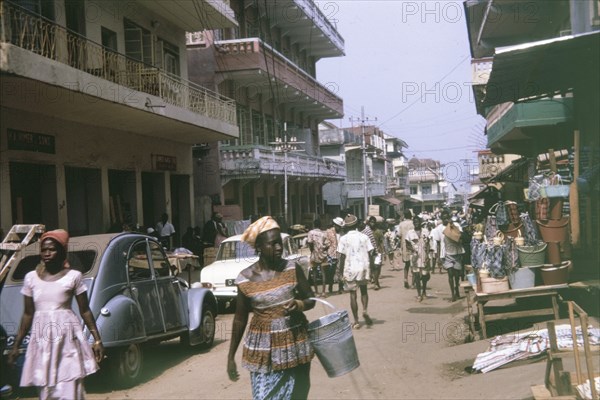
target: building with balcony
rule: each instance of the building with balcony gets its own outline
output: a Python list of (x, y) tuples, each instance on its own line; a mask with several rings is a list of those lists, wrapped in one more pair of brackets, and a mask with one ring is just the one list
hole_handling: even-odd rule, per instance
[(234, 139), (239, 136), (235, 101), (188, 80), (186, 32), (235, 26), (234, 14), (224, 1), (151, 1), (105, 2), (52, 0), (2, 1), (0, 19), (1, 126), (0, 131), (0, 227), (6, 232), (13, 223), (44, 223), (48, 229), (65, 228), (73, 235), (101, 233), (113, 228), (120, 230), (123, 223), (155, 226), (162, 213), (168, 213), (178, 233), (196, 224), (195, 214), (192, 157), (191, 145), (208, 141)]
[(437, 208), (441, 208), (447, 200), (447, 196), (442, 188), (445, 183), (441, 168), (441, 165), (439, 161), (426, 158), (420, 159), (414, 157), (408, 160), (408, 172), (409, 194), (410, 198), (408, 202), (413, 210), (414, 214), (424, 211), (433, 211)]
[[(597, 166), (600, 161), (600, 122), (597, 117), (600, 101), (600, 4), (596, 1), (560, 0), (549, 2), (538, 0), (527, 2), (515, 0), (470, 0), (464, 2), (474, 75), (473, 79), (477, 111), (487, 119), (488, 148), (495, 154), (518, 154), (527, 158), (534, 167), (539, 154), (567, 151), (572, 154), (574, 178), (579, 174), (597, 181)], [(599, 235), (594, 232), (599, 220), (598, 190), (582, 191), (578, 189), (579, 201), (570, 205), (571, 241), (574, 247), (573, 257), (577, 272), (597, 274), (600, 256)], [(527, 179), (536, 173), (534, 168), (525, 168), (528, 176), (521, 176), (521, 189), (527, 185)]]
[[(233, 0), (230, 4), (239, 26), (232, 28), (193, 33), (189, 36), (188, 47), (190, 76), (193, 81), (212, 87), (220, 93), (235, 100), (237, 107), (237, 121), (240, 133), (238, 138), (208, 145), (204, 156), (197, 166), (198, 175), (197, 192), (205, 197), (198, 200), (209, 207), (202, 206), (209, 211), (216, 206), (238, 206), (237, 215), (247, 219), (251, 215), (266, 214), (284, 216), (285, 186), (289, 189), (289, 214), (286, 219), (293, 223), (324, 213), (324, 203), (321, 188), (326, 182), (344, 180), (344, 164), (331, 160), (326, 163), (319, 151), (319, 123), (326, 119), (340, 118), (343, 114), (343, 101), (331, 88), (317, 80), (315, 63), (322, 58), (344, 56), (344, 42), (334, 25), (329, 21), (312, 0), (294, 0), (278, 2), (252, 2)], [(273, 148), (277, 140), (283, 140), (287, 137), (296, 139), (296, 151), (281, 154)], [(248, 156), (259, 157), (251, 161), (261, 166), (259, 174), (247, 173), (246, 164), (234, 161), (245, 160)]]
[(323, 188), (323, 195), (330, 215), (339, 213), (343, 210), (349, 211), (360, 217), (365, 217), (365, 198), (368, 205), (379, 205), (379, 215), (391, 218), (395, 218), (402, 204), (402, 200), (396, 196), (396, 189), (401, 182), (398, 177), (392, 175), (392, 158), (401, 154), (401, 149), (407, 145), (400, 139), (396, 139), (398, 147), (392, 149), (398, 153), (387, 154), (387, 143), (391, 140), (389, 136), (375, 126), (340, 128), (330, 125), (322, 127), (320, 135), (320, 146), (322, 155), (333, 160), (345, 162), (346, 168), (345, 181), (327, 183)]

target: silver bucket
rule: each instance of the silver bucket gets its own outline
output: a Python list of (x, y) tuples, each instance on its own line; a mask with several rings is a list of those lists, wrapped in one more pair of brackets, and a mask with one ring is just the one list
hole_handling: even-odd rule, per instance
[[(341, 376), (355, 369), (360, 365), (348, 314), (346, 310), (338, 310), (309, 323), (308, 328), (309, 339), (312, 344), (316, 354), (327, 373), (329, 378)], [(316, 300), (334, 309), (336, 308), (328, 302), (321, 299), (311, 298), (311, 300)]]

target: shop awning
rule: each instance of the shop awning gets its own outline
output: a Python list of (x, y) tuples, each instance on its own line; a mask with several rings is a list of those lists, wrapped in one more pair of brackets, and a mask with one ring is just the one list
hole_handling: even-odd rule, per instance
[(567, 92), (573, 89), (577, 82), (585, 84), (585, 79), (595, 79), (600, 69), (600, 30), (589, 33), (567, 36), (498, 49), (493, 59), (492, 71), (486, 87), (486, 96), (483, 102), (483, 106), (490, 106), (507, 102), (517, 102), (524, 99), (548, 96)]
[(398, 205), (402, 204), (402, 201), (392, 196), (380, 196), (382, 197), (378, 197), (378, 199), (385, 201), (395, 206)]
[(526, 181), (528, 177), (529, 159), (524, 157), (516, 160), (511, 163), (511, 165), (506, 168), (496, 175), (492, 177), (487, 179), (482, 179), (488, 183), (499, 182), (514, 182), (521, 183)]
[(482, 199), (488, 196), (493, 194), (497, 194), (499, 190), (496, 187), (492, 186), (487, 186), (468, 196), (468, 200), (471, 201)]

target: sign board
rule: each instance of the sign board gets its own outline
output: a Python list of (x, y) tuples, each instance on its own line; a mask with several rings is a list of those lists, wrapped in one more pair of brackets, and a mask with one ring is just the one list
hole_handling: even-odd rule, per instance
[(176, 157), (172, 156), (155, 154), (152, 154), (152, 165), (153, 169), (161, 171), (177, 171), (177, 162)]
[(369, 205), (368, 208), (368, 215), (371, 216), (379, 216), (380, 214), (380, 206), (378, 205)]
[(18, 150), (55, 154), (55, 137), (51, 135), (20, 131), (9, 129), (7, 131), (8, 137), (7, 144), (9, 150)]

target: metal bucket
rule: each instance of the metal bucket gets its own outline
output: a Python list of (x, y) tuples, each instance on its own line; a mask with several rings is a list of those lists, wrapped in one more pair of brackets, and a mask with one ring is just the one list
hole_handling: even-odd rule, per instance
[[(346, 310), (338, 310), (309, 323), (308, 328), (309, 339), (312, 344), (316, 354), (327, 373), (329, 378), (341, 376), (355, 369), (360, 365), (348, 314)], [(334, 306), (328, 302), (317, 298), (311, 298), (311, 300), (319, 301), (335, 310)]]

